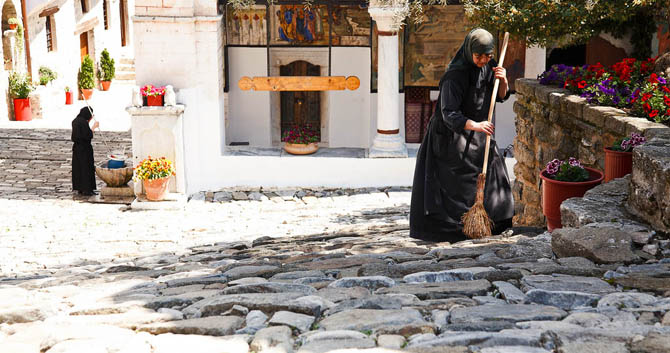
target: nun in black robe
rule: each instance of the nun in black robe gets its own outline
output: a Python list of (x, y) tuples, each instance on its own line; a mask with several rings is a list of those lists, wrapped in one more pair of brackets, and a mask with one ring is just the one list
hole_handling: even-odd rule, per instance
[[(494, 44), (492, 34), (482, 29), (475, 29), (469, 33), (439, 83), (440, 92), (436, 107), (417, 155), (411, 200), (410, 219), (410, 236), (417, 239), (454, 242), (466, 239), (461, 218), (474, 204), (477, 188), (477, 178), (482, 170), (487, 132), (493, 134), (493, 124), (486, 122), (496, 73), (504, 78), (500, 86), (505, 96), (500, 98), (500, 89), (496, 96), (497, 101), (502, 102), (509, 97), (504, 69), (493, 69), (498, 65), (491, 57)], [(514, 210), (512, 193), (506, 167), (493, 138), (491, 142), (484, 198), (484, 204), (487, 214), (494, 222), (494, 235), (511, 227)]]
[[(72, 150), (72, 185), (73, 189), (84, 195), (93, 195), (96, 188), (95, 174), (94, 157), (91, 141), (93, 137), (93, 132), (89, 124), (92, 117), (92, 112), (88, 107), (84, 107), (80, 111), (76, 118), (72, 122), (72, 131), (71, 140), (74, 142)], [(92, 128), (95, 129), (98, 125), (97, 120)]]

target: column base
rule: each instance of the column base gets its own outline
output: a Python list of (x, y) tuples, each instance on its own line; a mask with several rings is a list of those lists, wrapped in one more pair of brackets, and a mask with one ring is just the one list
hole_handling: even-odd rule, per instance
[(377, 133), (375, 137), (372, 145), (369, 151), (369, 158), (408, 158), (408, 152), (405, 143), (400, 134), (383, 134)]

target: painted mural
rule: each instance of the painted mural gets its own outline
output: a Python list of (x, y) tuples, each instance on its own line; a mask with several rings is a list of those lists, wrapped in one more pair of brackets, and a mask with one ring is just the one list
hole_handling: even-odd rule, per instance
[(270, 20), (271, 40), (270, 44), (277, 45), (328, 45), (328, 37), (329, 31), (326, 5), (317, 5), (309, 7), (302, 5), (274, 5), (270, 7)]
[(440, 80), (448, 64), (457, 52), (469, 30), (466, 21), (463, 5), (450, 5), (446, 6), (425, 6), (423, 23), (407, 25), (408, 36), (406, 44), (404, 71), (405, 86), (418, 86), (437, 87)]
[(227, 45), (266, 45), (267, 41), (266, 6), (255, 6), (251, 9), (235, 11), (231, 6), (227, 6), (226, 21)]
[[(525, 40), (521, 39), (521, 40), (510, 38), (505, 57), (504, 66), (507, 72), (507, 76), (510, 90), (515, 90), (515, 83), (516, 79), (525, 77), (525, 50), (526, 52)], [(499, 45), (502, 45), (503, 35), (500, 35), (498, 41)], [(497, 47), (495, 53), (499, 53), (501, 49)], [(495, 55), (498, 57), (498, 54)]]
[[(378, 32), (376, 24), (373, 27), (372, 41), (371, 52), (372, 70), (371, 75), (371, 90), (376, 91), (377, 89), (378, 65)], [(399, 44), (398, 42), (399, 68), (399, 86), (401, 89), (404, 87), (403, 82), (403, 67), (404, 59), (403, 61), (404, 43), (404, 27), (399, 30), (398, 37)]]
[(658, 29), (657, 36), (659, 43), (658, 53), (661, 55), (666, 52), (670, 51), (670, 23), (666, 23), (659, 25)]
[(371, 19), (366, 7), (358, 6), (336, 6), (332, 6), (332, 46), (370, 46), (370, 41)]

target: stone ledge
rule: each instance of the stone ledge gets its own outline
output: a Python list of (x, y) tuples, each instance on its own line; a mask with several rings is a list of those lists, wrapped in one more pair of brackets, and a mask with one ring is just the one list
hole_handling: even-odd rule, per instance
[(635, 148), (633, 152), (633, 164), (631, 180), (629, 188), (630, 196), (628, 202), (632, 213), (653, 225), (655, 229), (666, 233), (670, 233), (670, 186), (670, 139), (659, 137), (650, 140), (647, 144)]
[(177, 104), (176, 106), (144, 106), (140, 107), (130, 106), (125, 109), (129, 114), (138, 116), (149, 115), (153, 116), (160, 115), (172, 115), (177, 116), (182, 114), (185, 110), (185, 106), (181, 104)]

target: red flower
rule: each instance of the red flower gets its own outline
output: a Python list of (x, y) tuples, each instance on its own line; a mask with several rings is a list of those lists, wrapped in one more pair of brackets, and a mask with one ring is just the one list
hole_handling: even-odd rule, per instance
[(652, 118), (656, 117), (658, 114), (658, 110), (654, 110), (649, 113), (649, 117)]
[(669, 93), (670, 95), (670, 88), (667, 86), (661, 86), (663, 91), (666, 93)]
[(652, 94), (650, 93), (644, 93), (641, 99), (643, 101), (641, 102), (646, 102), (648, 100), (652, 97)]
[(663, 97), (664, 103), (668, 106), (670, 106), (670, 97), (666, 96)]
[(651, 109), (651, 105), (650, 107), (649, 103), (644, 103), (643, 108), (646, 112), (649, 112)]
[(648, 81), (651, 83), (657, 83), (658, 81), (658, 75), (657, 77), (656, 73), (652, 73), (650, 76)]
[(578, 85), (578, 88), (582, 89), (586, 87), (586, 81), (582, 80), (583, 81), (578, 82), (577, 87)]

